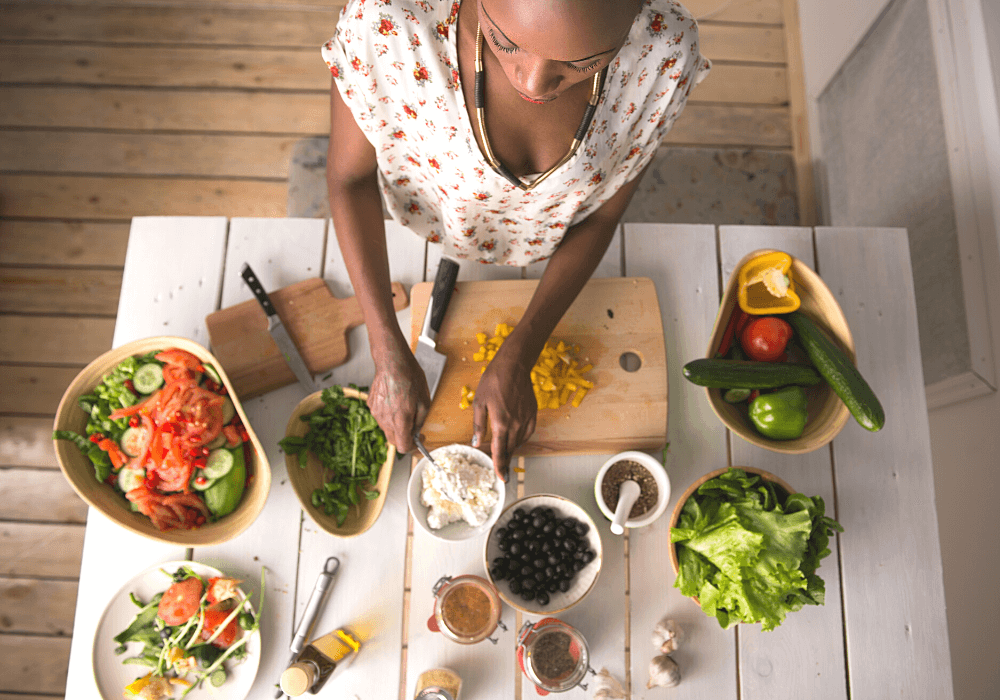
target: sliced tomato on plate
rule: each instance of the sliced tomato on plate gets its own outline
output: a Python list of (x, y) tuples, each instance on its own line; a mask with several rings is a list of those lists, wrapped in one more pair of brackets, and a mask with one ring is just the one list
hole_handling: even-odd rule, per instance
[[(201, 638), (205, 640), (209, 639), (219, 627), (233, 611), (233, 601), (224, 601), (207, 607), (204, 614), (204, 623)], [(237, 616), (232, 619), (212, 642), (214, 647), (227, 648), (238, 639), (242, 631), (238, 624)]]
[(176, 626), (186, 623), (198, 610), (203, 590), (203, 586), (200, 580), (194, 576), (172, 584), (164, 593), (158, 607), (158, 615), (167, 625)]

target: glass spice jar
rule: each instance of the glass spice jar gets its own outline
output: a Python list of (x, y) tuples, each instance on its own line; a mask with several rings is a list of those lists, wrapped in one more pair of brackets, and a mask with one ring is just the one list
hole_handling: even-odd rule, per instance
[(453, 641), (463, 644), (475, 644), (487, 638), (496, 645), (498, 639), (490, 637), (497, 628), (507, 629), (500, 619), (502, 608), (501, 600), (495, 587), (483, 578), (472, 575), (454, 577), (443, 576), (432, 589), (435, 596), (434, 612), (427, 622), (429, 630), (442, 634)]
[(461, 677), (452, 670), (445, 668), (437, 668), (423, 672), (417, 679), (414, 700), (458, 700), (462, 683)]
[(586, 690), (587, 686), (582, 682), (588, 671), (593, 675), (595, 671), (589, 666), (589, 649), (585, 639), (579, 631), (566, 623), (554, 618), (545, 618), (535, 623), (525, 622), (518, 634), (516, 653), (519, 665), (527, 678), (542, 692), (563, 692), (578, 686)]

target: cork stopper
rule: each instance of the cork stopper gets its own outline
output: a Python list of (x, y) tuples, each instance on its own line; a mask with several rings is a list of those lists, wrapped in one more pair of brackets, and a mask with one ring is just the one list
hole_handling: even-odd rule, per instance
[(315, 671), (312, 665), (300, 662), (296, 662), (287, 668), (281, 675), (279, 684), (282, 691), (288, 695), (294, 697), (302, 695), (313, 685), (315, 678)]

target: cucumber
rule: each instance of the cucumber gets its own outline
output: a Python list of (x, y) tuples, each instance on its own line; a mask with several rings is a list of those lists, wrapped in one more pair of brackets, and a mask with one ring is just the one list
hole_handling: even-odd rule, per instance
[(227, 474), (233, 468), (235, 460), (233, 452), (228, 449), (220, 448), (210, 452), (207, 458), (205, 467), (203, 469), (205, 476), (210, 479), (217, 479)]
[(228, 396), (224, 396), (222, 407), (223, 425), (227, 425), (232, 421), (236, 414), (235, 406), (232, 400)]
[(126, 493), (141, 485), (145, 475), (145, 471), (140, 468), (129, 468), (125, 467), (120, 470), (118, 474), (117, 481), (118, 486), (122, 491)]
[(221, 385), (222, 381), (221, 377), (216, 369), (211, 364), (207, 363), (203, 363), (203, 365), (206, 377), (217, 384)]
[(740, 403), (747, 400), (752, 392), (752, 389), (742, 388), (733, 388), (725, 391), (722, 398), (728, 403)]
[[(197, 470), (191, 483), (192, 486), (195, 490), (204, 491), (211, 487), (218, 479), (208, 477), (204, 472), (204, 470)], [(205, 477), (205, 482), (201, 484), (197, 482), (198, 477)]]
[(214, 450), (222, 447), (227, 444), (227, 439), (224, 433), (220, 432), (215, 439), (214, 439), (205, 445), (211, 450)]
[(857, 369), (847, 354), (838, 346), (807, 316), (799, 312), (794, 312), (785, 317), (797, 333), (799, 342), (805, 350), (814, 366), (841, 399), (860, 425), (870, 431), (877, 432), (884, 426), (885, 418), (884, 409), (870, 386)]
[(140, 394), (149, 394), (157, 390), (164, 382), (162, 369), (161, 365), (154, 363), (148, 363), (139, 367), (135, 372), (132, 381), (135, 388)]
[(760, 389), (777, 388), (789, 385), (813, 386), (823, 380), (820, 374), (810, 366), (785, 363), (774, 363), (718, 359), (698, 359), (690, 362), (684, 366), (683, 371), (685, 377), (694, 384), (710, 388), (731, 389)]
[(120, 441), (120, 445), (123, 451), (130, 457), (138, 457), (149, 438), (146, 427), (137, 426), (135, 427), (128, 427), (123, 433)]
[(230, 513), (235, 510), (241, 499), (245, 488), (246, 480), (246, 468), (243, 455), (243, 448), (241, 447), (233, 451), (234, 463), (229, 472), (222, 477), (217, 479), (210, 487), (203, 492), (206, 505), (215, 517), (221, 517)]

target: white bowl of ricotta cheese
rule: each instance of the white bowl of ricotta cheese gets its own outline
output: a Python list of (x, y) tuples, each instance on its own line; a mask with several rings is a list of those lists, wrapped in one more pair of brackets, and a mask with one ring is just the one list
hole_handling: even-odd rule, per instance
[(505, 483), (496, 478), (491, 457), (479, 450), (463, 444), (453, 444), (430, 451), (435, 463), (431, 464), (426, 458), (421, 459), (414, 468), (408, 483), (408, 501), (410, 512), (418, 526), (433, 537), (447, 541), (459, 541), (486, 535), (501, 514), (505, 500)]

